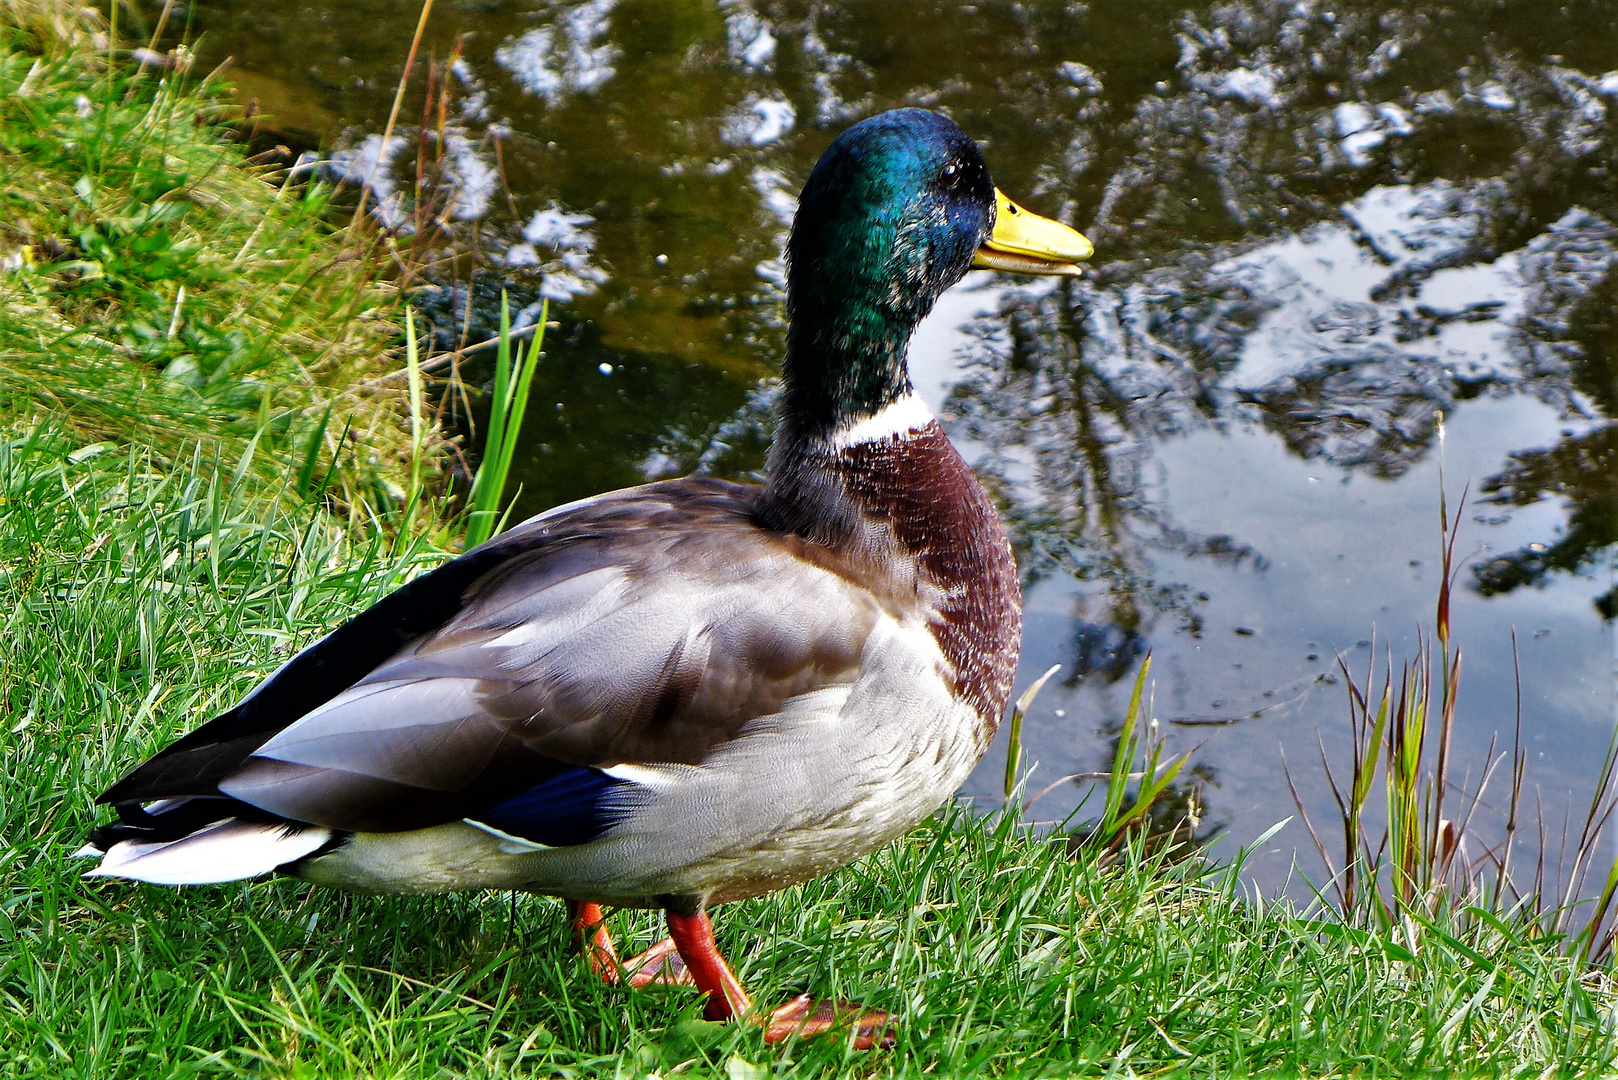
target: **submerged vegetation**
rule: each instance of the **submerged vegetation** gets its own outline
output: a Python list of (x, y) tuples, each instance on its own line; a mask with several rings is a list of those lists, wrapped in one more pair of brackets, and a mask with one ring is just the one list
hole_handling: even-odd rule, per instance
[[(216, 123), (221, 107), (181, 64), (145, 73), (112, 53), (104, 30), (61, 5), (0, 0), (0, 776), (0, 1075), (67, 1077), (237, 1075), (362, 1077), (616, 1075), (1171, 1075), (1610, 1072), (1618, 1007), (1602, 958), (1610, 886), (1584, 939), (1502, 889), (1439, 889), (1460, 848), (1446, 839), (1441, 766), (1425, 795), (1416, 716), (1452, 718), (1454, 661), (1443, 630), (1437, 699), (1408, 674), (1405, 710), (1358, 683), (1351, 866), (1339, 904), (1304, 913), (1243, 893), (1240, 856), (1222, 868), (1137, 829), (1186, 760), (1162, 761), (1141, 671), (1091, 842), (1032, 834), (1014, 808), (988, 818), (947, 810), (901, 841), (835, 876), (730, 908), (720, 943), (766, 1002), (803, 990), (859, 1000), (903, 1015), (894, 1050), (857, 1055), (832, 1038), (768, 1049), (748, 1026), (706, 1024), (690, 991), (634, 991), (600, 984), (573, 953), (560, 903), (531, 897), (357, 898), (286, 881), (180, 890), (81, 880), (71, 853), (92, 821), (92, 797), (131, 763), (237, 699), (290, 653), (446, 553), (447, 525), (424, 511), (422, 469), (433, 439), (408, 319), (365, 248), (331, 228), (332, 192), (309, 180), (257, 174)], [(1397, 773), (1408, 794), (1387, 868), (1361, 820), (1382, 746), (1416, 749)], [(497, 419), (516, 424), (538, 346), (508, 355), (498, 364)], [(501, 487), (492, 473), (472, 498), (474, 538), (497, 523)], [(660, 931), (649, 914), (617, 913), (614, 930), (644, 944)]]

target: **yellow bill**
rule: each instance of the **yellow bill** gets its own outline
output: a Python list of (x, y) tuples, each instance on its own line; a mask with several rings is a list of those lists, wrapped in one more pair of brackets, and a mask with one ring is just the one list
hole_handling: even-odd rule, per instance
[(1094, 255), (1094, 248), (1088, 239), (1070, 227), (1033, 213), (1019, 206), (996, 187), (997, 211), (996, 222), (991, 237), (976, 251), (973, 266), (1024, 274), (1079, 276), (1083, 271), (1078, 264)]

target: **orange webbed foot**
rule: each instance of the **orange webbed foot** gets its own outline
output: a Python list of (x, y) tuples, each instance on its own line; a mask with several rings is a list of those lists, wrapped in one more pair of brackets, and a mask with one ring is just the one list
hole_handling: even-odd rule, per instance
[(805, 994), (770, 1012), (758, 1011), (714, 943), (711, 921), (701, 909), (691, 916), (667, 911), (671, 935), (694, 985), (708, 993), (704, 1014), (708, 1020), (744, 1019), (764, 1027), (765, 1041), (774, 1043), (793, 1036), (802, 1038), (825, 1034), (850, 1034), (857, 1049), (893, 1046), (895, 1019), (888, 1013), (864, 1009), (856, 1004), (836, 1001), (817, 1001)]
[(766, 1042), (825, 1035), (850, 1037), (858, 1050), (894, 1045), (896, 1020), (891, 1014), (842, 1001), (816, 1000), (804, 994), (769, 1012), (757, 1009), (716, 947), (709, 917), (699, 909), (693, 916), (668, 912), (671, 936), (626, 962), (620, 962), (599, 905), (575, 902), (570, 904), (570, 920), (581, 948), (598, 977), (611, 985), (626, 982), (633, 987), (693, 986), (707, 993), (704, 1017), (714, 1021), (740, 1018), (763, 1028)]
[(580, 949), (596, 976), (609, 985), (617, 985), (625, 981), (634, 988), (696, 985), (672, 938), (666, 938), (626, 962), (620, 961), (612, 938), (606, 927), (604, 913), (598, 904), (569, 901), (569, 919)]
[(578, 947), (596, 976), (609, 985), (618, 984), (621, 967), (612, 938), (605, 924), (605, 915), (599, 904), (569, 901), (567, 905), (570, 923)]
[(638, 988), (676, 986), (695, 986), (695, 981), (682, 959), (672, 938), (666, 938), (624, 963), (623, 969), (631, 986)]
[(765, 1028), (765, 1041), (772, 1043), (794, 1036), (802, 1038), (825, 1034), (852, 1034), (854, 1048), (865, 1050), (880, 1047), (891, 1047), (895, 1040), (895, 1018), (889, 1013), (878, 1010), (866, 1010), (858, 1004), (844, 1001), (816, 1000), (805, 994), (755, 1020)]

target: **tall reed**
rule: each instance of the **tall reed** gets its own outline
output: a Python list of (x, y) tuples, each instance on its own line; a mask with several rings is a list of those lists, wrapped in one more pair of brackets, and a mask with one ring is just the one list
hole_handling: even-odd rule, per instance
[[(1379, 663), (1374, 643), (1363, 674), (1357, 675), (1340, 654), (1337, 663), (1346, 683), (1349, 737), (1346, 773), (1320, 742), (1321, 761), (1338, 813), (1342, 844), (1334, 854), (1310, 818), (1288, 767), (1285, 775), (1295, 803), (1326, 869), (1338, 917), (1349, 926), (1399, 928), (1408, 936), (1461, 930), (1474, 924), (1555, 941), (1583, 964), (1609, 961), (1618, 933), (1618, 860), (1599, 871), (1607, 829), (1618, 810), (1618, 732), (1614, 733), (1576, 835), (1555, 840), (1539, 809), (1538, 856), (1526, 884), (1512, 854), (1522, 840), (1527, 754), (1523, 744), (1521, 672), (1516, 668), (1516, 714), (1509, 756), (1491, 739), (1480, 778), (1469, 791), (1452, 782), (1452, 748), (1463, 654), (1452, 638), (1451, 609), (1459, 567), (1455, 554), (1466, 491), (1450, 514), (1440, 465), (1440, 580), (1431, 635), (1419, 633), (1416, 656), (1394, 669), (1391, 649), (1385, 646)], [(1477, 820), (1500, 766), (1508, 763), (1503, 836), (1491, 844), (1478, 835)], [(1366, 823), (1379, 778), (1385, 823), (1379, 832)], [(1592, 885), (1599, 873), (1601, 884), (1592, 901)], [(1552, 847), (1563, 848), (1552, 869)]]
[(500, 512), (500, 500), (507, 485), (533, 378), (540, 359), (549, 301), (542, 304), (536, 331), (527, 346), (512, 334), (509, 299), (503, 294), (497, 348), (495, 377), (482, 456), (468, 500), (465, 546), (469, 550), (503, 529), (512, 507)]

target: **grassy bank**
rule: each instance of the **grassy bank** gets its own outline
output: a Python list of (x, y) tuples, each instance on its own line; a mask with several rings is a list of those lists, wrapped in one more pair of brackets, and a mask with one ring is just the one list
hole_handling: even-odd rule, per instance
[(86, 443), (127, 440), (174, 464), (201, 441), (211, 454), (239, 462), (249, 441), (258, 443), (247, 467), (263, 482), (370, 519), (394, 509), (413, 448), (397, 371), (401, 299), (378, 275), (380, 260), (362, 244), (340, 242), (334, 234), (330, 187), (246, 165), (246, 152), (218, 122), (224, 110), (181, 50), (142, 67), (114, 48), (93, 15), (49, 0), (4, 0), (0, 15), (0, 412), (15, 425), (48, 418)]
[[(490, 895), (426, 899), (351, 897), (285, 881), (175, 890), (82, 878), (71, 854), (94, 819), (91, 799), (133, 762), (235, 700), (296, 649), (445, 553), (405, 530), (369, 527), (395, 512), (415, 455), (397, 358), (397, 299), (327, 223), (328, 191), (264, 183), (209, 121), (216, 108), (173, 70), (139, 76), (61, 8), (0, 0), (0, 260), (0, 530), (0, 1077), (820, 1076), (1351, 1075), (1604, 1073), (1613, 1067), (1615, 1001), (1606, 976), (1564, 956), (1560, 943), (1495, 913), (1344, 924), (1253, 901), (1206, 862), (1152, 863), (1133, 840), (1108, 857), (1031, 835), (1016, 817), (944, 812), (897, 844), (826, 880), (719, 910), (720, 943), (764, 1004), (804, 991), (859, 1000), (902, 1016), (893, 1050), (857, 1055), (831, 1039), (767, 1048), (753, 1028), (702, 1023), (694, 994), (606, 988), (572, 954), (558, 901)], [(652, 916), (620, 912), (612, 920), (626, 948), (660, 933)]]

